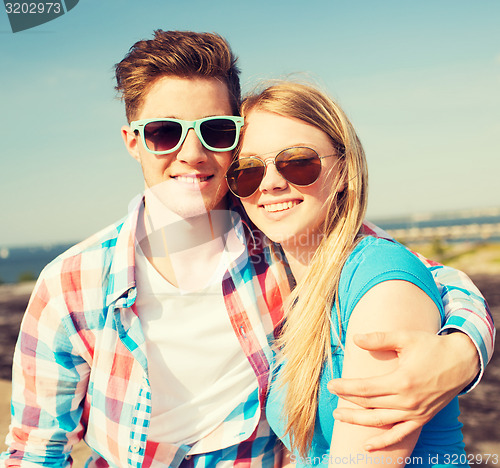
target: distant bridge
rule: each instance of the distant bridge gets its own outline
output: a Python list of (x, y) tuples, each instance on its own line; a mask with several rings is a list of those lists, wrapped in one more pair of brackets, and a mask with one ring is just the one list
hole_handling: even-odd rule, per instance
[(500, 238), (500, 223), (486, 223), (484, 224), (476, 223), (457, 225), (445, 226), (421, 227), (414, 227), (395, 229), (388, 229), (388, 232), (397, 239), (403, 240), (406, 242), (416, 242), (431, 241), (436, 239), (447, 240), (482, 240), (486, 241), (493, 238)]

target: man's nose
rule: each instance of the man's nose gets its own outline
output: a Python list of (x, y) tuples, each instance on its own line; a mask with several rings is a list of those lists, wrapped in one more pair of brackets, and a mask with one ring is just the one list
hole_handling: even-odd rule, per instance
[(177, 153), (177, 159), (191, 165), (195, 165), (207, 161), (207, 149), (203, 145), (196, 134), (194, 129), (189, 129), (185, 139)]

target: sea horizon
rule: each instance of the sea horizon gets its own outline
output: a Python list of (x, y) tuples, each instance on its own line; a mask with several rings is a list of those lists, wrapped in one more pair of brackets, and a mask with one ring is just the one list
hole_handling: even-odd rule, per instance
[[(382, 218), (381, 217), (367, 218), (394, 236), (399, 240), (418, 241), (420, 236), (422, 242), (437, 239), (444, 242), (469, 242), (473, 243), (484, 242), (500, 242), (500, 207), (491, 207), (478, 209), (458, 210), (451, 212), (441, 212), (419, 213)], [(69, 248), (84, 239), (74, 241), (43, 243), (27, 245), (0, 245), (0, 283), (14, 283), (35, 280), (46, 265)], [(490, 228), (486, 235), (481, 230), (481, 226)], [(451, 232), (453, 229), (453, 236), (445, 234)], [(405, 234), (413, 234), (409, 237)], [(475, 225), (476, 229), (472, 229)]]

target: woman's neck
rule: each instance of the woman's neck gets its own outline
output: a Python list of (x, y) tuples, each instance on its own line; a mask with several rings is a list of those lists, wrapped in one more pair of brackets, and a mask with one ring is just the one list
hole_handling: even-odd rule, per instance
[(305, 275), (311, 261), (318, 247), (319, 243), (315, 242), (311, 241), (312, 242), (300, 243), (301, 244), (287, 242), (280, 244), (286, 256), (289, 265), (296, 282), (299, 282)]

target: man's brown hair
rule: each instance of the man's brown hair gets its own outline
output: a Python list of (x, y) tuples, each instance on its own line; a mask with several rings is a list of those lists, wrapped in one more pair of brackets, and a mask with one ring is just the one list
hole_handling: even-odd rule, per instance
[(239, 77), (239, 69), (236, 64), (237, 58), (233, 54), (227, 41), (219, 35), (214, 33), (199, 33), (188, 31), (171, 31), (155, 30), (153, 39), (137, 41), (130, 49), (124, 59), (115, 66), (115, 71), (117, 83), (116, 88), (125, 104), (127, 118), (129, 122), (133, 120), (142, 104), (146, 94), (157, 79), (163, 76), (217, 78), (221, 79), (227, 86), (233, 114), (238, 115), (241, 96)]

